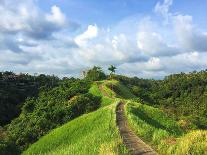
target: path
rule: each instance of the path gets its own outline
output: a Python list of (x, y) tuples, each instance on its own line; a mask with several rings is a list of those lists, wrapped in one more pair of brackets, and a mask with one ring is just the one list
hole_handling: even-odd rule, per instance
[(137, 137), (133, 131), (129, 128), (127, 121), (127, 119), (124, 114), (124, 103), (120, 102), (117, 106), (116, 113), (116, 118), (118, 129), (119, 127), (120, 134), (123, 140), (123, 142), (128, 149), (131, 154), (134, 155), (157, 155), (157, 153), (150, 147), (144, 143), (141, 139)]

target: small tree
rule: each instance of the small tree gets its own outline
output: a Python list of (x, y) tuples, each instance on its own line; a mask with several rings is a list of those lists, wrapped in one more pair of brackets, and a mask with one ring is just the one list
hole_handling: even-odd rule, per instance
[[(110, 65), (108, 69), (110, 72), (110, 76), (111, 80), (113, 76), (113, 73), (114, 75), (117, 68), (113, 65)], [(111, 83), (111, 89), (113, 92), (113, 83)], [(112, 97), (112, 94), (111, 95)]]
[(110, 72), (110, 76), (111, 78), (114, 73), (115, 75), (115, 70), (117, 69), (114, 65), (110, 65), (108, 69)]
[(106, 77), (106, 76), (100, 67), (94, 66), (92, 69), (88, 70), (85, 74), (85, 78), (89, 80), (94, 81), (104, 80)]

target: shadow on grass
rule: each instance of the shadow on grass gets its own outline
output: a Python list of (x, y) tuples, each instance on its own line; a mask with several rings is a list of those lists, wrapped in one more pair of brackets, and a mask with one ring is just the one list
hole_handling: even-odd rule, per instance
[(178, 129), (170, 129), (165, 126), (161, 124), (156, 120), (150, 117), (140, 108), (136, 108), (132, 107), (131, 110), (131, 111), (134, 115), (138, 117), (142, 120), (146, 122), (148, 124), (158, 129), (161, 129), (166, 131), (171, 134), (176, 135), (180, 135), (181, 133), (182, 132)]

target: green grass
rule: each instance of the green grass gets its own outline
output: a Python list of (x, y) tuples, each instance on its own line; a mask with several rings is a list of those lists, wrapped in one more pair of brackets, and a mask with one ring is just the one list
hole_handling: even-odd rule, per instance
[(109, 154), (126, 154), (126, 150), (122, 143), (122, 141), (119, 135), (118, 130), (115, 123), (115, 111), (116, 103), (109, 106), (100, 109), (95, 112), (84, 115), (66, 124), (61, 127), (54, 130), (47, 135), (43, 137), (37, 142), (33, 144), (30, 148), (23, 153), (23, 155), (44, 155), (48, 154), (53, 155), (77, 155), (82, 154), (86, 155)]
[(178, 139), (177, 140), (176, 142), (172, 143), (164, 141), (161, 141), (161, 143), (159, 146), (159, 150), (160, 154), (165, 155), (207, 155), (207, 131), (195, 130), (196, 131), (192, 131), (183, 136)]
[(101, 87), (105, 90), (101, 90), (104, 91), (107, 93), (105, 89), (104, 86), (104, 82), (94, 82), (89, 90), (90, 93), (96, 96), (102, 97), (101, 98), (101, 107), (102, 107), (112, 104), (115, 100), (109, 97), (104, 95), (103, 92), (101, 92), (100, 88), (99, 90), (99, 85), (101, 85), (104, 87)]
[[(122, 142), (116, 124), (115, 108), (118, 102), (122, 100), (126, 102), (125, 111), (130, 126), (141, 139), (150, 145), (161, 155), (185, 155), (189, 154), (194, 155), (207, 155), (207, 131), (202, 131), (198, 130), (187, 133), (181, 129), (180, 125), (172, 118), (165, 114), (162, 110), (130, 100), (136, 98), (129, 90), (129, 89), (119, 82), (115, 80), (105, 80), (93, 83), (89, 91), (93, 95), (101, 97), (101, 108), (93, 113), (86, 114), (54, 130), (42, 138), (22, 154), (25, 155), (48, 155), (46, 154), (55, 155), (75, 155), (91, 155), (102, 154), (106, 155), (120, 154), (120, 155), (128, 153)], [(113, 84), (113, 89), (110, 88)]]
[(168, 116), (160, 110), (149, 106), (134, 102), (128, 101), (126, 108), (125, 106), (125, 111), (131, 127), (139, 137), (140, 137), (146, 142), (152, 146), (157, 150), (158, 154), (163, 155), (185, 155), (189, 154), (194, 155), (207, 155), (207, 131), (193, 131), (189, 133), (185, 134), (185, 133), (180, 127), (177, 122)]
[(133, 94), (131, 92), (128, 88), (118, 81), (116, 80), (112, 80), (104, 82), (107, 84), (105, 84), (108, 88), (112, 88), (116, 95), (116, 97), (120, 98), (129, 99), (135, 98), (137, 97)]
[(134, 129), (136, 133), (146, 141), (154, 145), (155, 145), (159, 144), (162, 139), (169, 137), (175, 137), (179, 136), (183, 134), (183, 132), (179, 126), (178, 125), (176, 121), (170, 118), (160, 110), (149, 106), (134, 102), (128, 102), (125, 109), (130, 126)]

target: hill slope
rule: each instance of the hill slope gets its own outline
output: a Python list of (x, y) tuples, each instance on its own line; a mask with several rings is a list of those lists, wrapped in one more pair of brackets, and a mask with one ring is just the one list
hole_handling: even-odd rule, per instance
[(70, 155), (79, 154), (89, 155), (104, 154), (124, 154), (125, 150), (118, 132), (115, 122), (115, 112), (116, 102), (114, 104), (107, 106), (96, 111), (82, 116), (66, 124), (61, 127), (54, 130), (47, 135), (42, 138), (36, 143), (31, 146), (28, 150), (23, 153), (23, 155), (27, 155), (48, 154), (55, 155), (62, 154), (60, 155), (68, 154), (66, 155), (72, 154)]
[(120, 101), (127, 103), (125, 107), (125, 112), (131, 129), (146, 142), (161, 154), (165, 155), (167, 154), (171, 155), (178, 154), (176, 155), (187, 154), (198, 155), (202, 154), (206, 155), (207, 151), (206, 147), (207, 143), (207, 132), (198, 130), (192, 131), (185, 131), (181, 128), (179, 123), (159, 109), (139, 103), (135, 97), (124, 85), (117, 81), (113, 80), (101, 81), (93, 83), (93, 84), (89, 91), (91, 93), (102, 98), (101, 108), (95, 112), (90, 113), (80, 117), (54, 130), (34, 144), (26, 151), (23, 154), (63, 154), (127, 154), (127, 150), (124, 146), (121, 138), (115, 123), (116, 123), (115, 108)]

